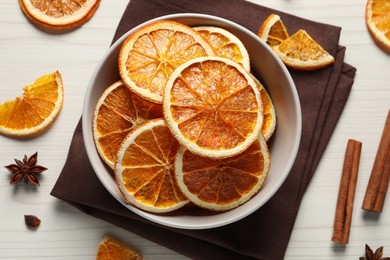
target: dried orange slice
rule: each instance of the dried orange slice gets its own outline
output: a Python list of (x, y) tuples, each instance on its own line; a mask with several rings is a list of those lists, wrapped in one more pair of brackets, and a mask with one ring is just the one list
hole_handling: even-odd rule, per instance
[(107, 88), (100, 97), (95, 108), (93, 120), (93, 134), (96, 147), (99, 154), (104, 161), (106, 163), (113, 169), (119, 147), (126, 136), (132, 128), (150, 119), (163, 117), (162, 106), (143, 99), (132, 93), (126, 85), (124, 85), (122, 81), (118, 81)]
[(273, 14), (271, 14), (265, 21), (260, 28), (258, 32), (258, 36), (266, 42), (269, 46), (273, 47), (278, 45), (289, 37), (289, 35), (285, 26), (279, 15)]
[(211, 26), (200, 26), (198, 27), (192, 27), (196, 30), (205, 38), (210, 42), (215, 51), (217, 56), (227, 58), (232, 60), (238, 63), (244, 67), (248, 71), (250, 71), (250, 60), (248, 52), (243, 44), (240, 39), (233, 34), (226, 30), (222, 28)]
[(96, 260), (112, 260), (116, 259), (125, 260), (141, 260), (143, 259), (142, 255), (137, 252), (136, 250), (125, 244), (124, 243), (110, 237), (103, 237), (98, 246), (98, 248), (96, 256)]
[(35, 24), (44, 28), (57, 31), (69, 30), (80, 26), (91, 18), (100, 4), (100, 0), (19, 0), (20, 7), (26, 16)]
[(115, 165), (115, 176), (117, 184), (126, 202), (146, 211), (156, 213), (170, 212), (183, 206), (189, 202), (182, 193), (177, 185), (174, 175), (174, 159), (180, 146), (179, 144), (171, 134), (163, 119), (153, 119), (142, 124), (134, 128), (128, 135), (123, 142), (118, 152), (117, 161)]
[(300, 30), (278, 45), (273, 48), (275, 52), (287, 66), (295, 69), (306, 70), (313, 70), (323, 68), (328, 66), (334, 63), (334, 58), (325, 50), (313, 39), (310, 36), (305, 30), (300, 29)]
[(196, 57), (214, 55), (215, 53), (211, 45), (197, 32), (193, 29), (183, 24), (171, 21), (167, 21), (163, 20), (152, 23), (141, 28), (130, 34), (123, 44), (120, 51), (119, 58), (119, 69), (120, 75), (125, 84), (129, 87), (136, 93), (144, 98), (161, 104), (165, 85), (169, 77), (176, 68), (185, 62)]
[(390, 1), (386, 0), (368, 0), (366, 6), (366, 23), (370, 33), (374, 39), (382, 48), (388, 52), (390, 52)]
[(259, 91), (251, 75), (237, 63), (225, 58), (209, 56), (192, 59), (176, 69), (167, 82), (163, 106), (166, 123), (178, 141), (192, 152), (204, 156), (218, 158), (230, 157), (242, 152), (252, 144), (260, 133), (263, 121), (263, 109)]
[(263, 106), (263, 122), (262, 129), (261, 131), (266, 141), (268, 141), (271, 137), (275, 131), (276, 127), (276, 123), (277, 121), (275, 108), (272, 100), (270, 96), (267, 91), (257, 78), (255, 78), (252, 74), (252, 76), (255, 81), (255, 82), (259, 89)]
[(57, 70), (56, 72), (38, 78), (34, 83), (23, 88), (24, 92), (22, 97), (17, 97), (13, 100), (0, 104), (0, 134), (12, 136), (30, 136), (38, 134), (52, 124), (54, 120), (60, 112), (64, 100), (62, 76)]
[(214, 159), (200, 156), (193, 153), (183, 147), (180, 148), (175, 163), (175, 173), (179, 186), (187, 198), (192, 202), (200, 207), (216, 211), (224, 211), (232, 209), (246, 202), (258, 192), (263, 185), (270, 168), (270, 156), (266, 142), (263, 136), (260, 134), (258, 139), (245, 151), (233, 157), (222, 159)]

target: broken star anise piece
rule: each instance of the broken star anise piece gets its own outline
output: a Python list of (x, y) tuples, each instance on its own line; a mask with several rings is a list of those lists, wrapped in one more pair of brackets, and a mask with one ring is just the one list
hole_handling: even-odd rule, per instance
[(31, 157), (27, 158), (26, 154), (22, 161), (15, 159), (13, 160), (17, 163), (15, 164), (11, 164), (5, 167), (8, 171), (12, 173), (13, 175), (10, 181), (10, 185), (20, 182), (23, 178), (26, 183), (30, 182), (35, 185), (39, 187), (39, 181), (37, 177), (37, 173), (38, 174), (48, 169), (42, 166), (37, 165), (36, 166), (38, 153), (34, 153)]
[(365, 257), (361, 257), (358, 259), (363, 260), (390, 260), (390, 258), (388, 257), (386, 257), (382, 258), (383, 252), (383, 246), (376, 249), (375, 254), (373, 251), (366, 243), (365, 250)]

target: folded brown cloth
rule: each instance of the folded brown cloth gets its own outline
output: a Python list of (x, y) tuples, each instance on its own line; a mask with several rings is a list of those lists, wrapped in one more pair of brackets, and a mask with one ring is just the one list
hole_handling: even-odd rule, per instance
[(335, 57), (335, 64), (324, 69), (313, 71), (290, 71), (297, 88), (302, 108), (302, 139), (296, 160), (290, 173), (285, 182), (274, 196), (262, 207), (255, 212), (241, 220), (222, 227), (203, 230), (186, 230), (167, 227), (149, 221), (131, 212), (112, 197), (98, 180), (89, 162), (84, 146), (80, 121), (75, 131), (67, 160), (59, 178), (52, 191), (52, 195), (65, 201), (91, 215), (123, 228), (194, 259), (208, 259), (212, 257), (219, 259), (283, 259), (302, 198), (330, 138), (349, 95), (356, 69), (344, 62), (345, 48), (338, 45), (341, 28), (315, 22), (240, 0), (196, 0), (131, 0), (124, 13), (114, 37), (114, 41), (133, 27), (150, 19), (167, 14), (189, 12), (211, 14), (231, 20), (242, 25), (255, 33), (269, 14), (274, 13), (279, 14), (291, 34), (302, 27), (331, 54)]

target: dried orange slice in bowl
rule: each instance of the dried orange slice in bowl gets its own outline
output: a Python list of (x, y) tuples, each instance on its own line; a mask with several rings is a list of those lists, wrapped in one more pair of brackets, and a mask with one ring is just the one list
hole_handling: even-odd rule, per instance
[(211, 45), (197, 32), (193, 29), (183, 24), (171, 21), (157, 21), (138, 29), (129, 35), (124, 42), (120, 51), (118, 60), (120, 76), (126, 85), (136, 93), (142, 97), (157, 103), (161, 103), (165, 85), (169, 77), (176, 68), (188, 60), (198, 57), (214, 55), (215, 53)]
[(22, 10), (27, 17), (31, 21), (35, 24), (43, 28), (53, 31), (65, 31), (77, 28), (89, 20), (93, 15), (100, 4), (100, 0), (64, 0), (60, 1), (46, 0), (19, 0), (19, 3)]
[(233, 209), (246, 202), (260, 190), (269, 172), (271, 159), (266, 142), (263, 136), (260, 134), (258, 139), (245, 151), (233, 157), (222, 159), (215, 159), (204, 157), (194, 154), (182, 147), (180, 148), (175, 163), (175, 172), (179, 187), (190, 201), (203, 208), (215, 211), (224, 211)]
[(263, 106), (263, 123), (261, 132), (264, 137), (266, 141), (268, 141), (274, 133), (276, 128), (276, 123), (277, 121), (275, 108), (272, 100), (269, 94), (259, 80), (252, 75), (253, 78), (260, 92)]
[(374, 39), (378, 44), (380, 46), (386, 51), (390, 53), (390, 1), (376, 0), (368, 0), (366, 6), (366, 24), (368, 28), (370, 33)]
[(119, 147), (126, 136), (132, 128), (150, 119), (159, 118), (163, 116), (161, 105), (142, 99), (130, 91), (128, 87), (124, 85), (122, 81), (117, 81), (106, 89), (101, 96), (97, 103), (93, 119), (93, 133), (96, 146), (99, 153), (103, 160), (113, 169)]
[(24, 92), (22, 97), (18, 97), (13, 100), (0, 104), (0, 134), (19, 137), (24, 136), (33, 136), (38, 134), (50, 126), (58, 115), (62, 107), (64, 96), (64, 89), (61, 75), (57, 70), (56, 72), (42, 76), (33, 83), (23, 88)]
[(198, 27), (192, 27), (196, 30), (205, 38), (210, 42), (215, 51), (217, 56), (227, 58), (232, 60), (238, 63), (244, 67), (248, 71), (250, 71), (250, 60), (249, 55), (244, 45), (238, 37), (228, 31), (224, 29), (219, 27), (209, 26), (200, 26)]
[(184, 146), (192, 152), (204, 156), (216, 158), (222, 158), (234, 156), (242, 152), (252, 144), (260, 133), (263, 122), (263, 108), (259, 90), (251, 75), (238, 64), (228, 59), (219, 57), (199, 57), (191, 60), (183, 64), (173, 72), (166, 85), (163, 104), (164, 116), (168, 126), (177, 140)]
[(146, 122), (134, 128), (128, 135), (123, 142), (118, 152), (117, 159), (115, 166), (115, 178), (119, 188), (126, 202), (148, 212), (159, 213), (163, 213), (173, 211), (189, 203), (177, 185), (174, 175), (174, 161), (177, 152), (180, 146), (171, 134), (163, 119), (155, 119)]

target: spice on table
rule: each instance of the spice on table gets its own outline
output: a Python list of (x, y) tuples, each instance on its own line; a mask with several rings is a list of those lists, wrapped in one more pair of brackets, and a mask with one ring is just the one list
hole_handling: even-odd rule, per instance
[(336, 210), (334, 223), (334, 227), (332, 241), (344, 244), (348, 243), (352, 216), (354, 198), (355, 194), (358, 173), (362, 143), (358, 141), (350, 139), (348, 142), (345, 154), (341, 180), (339, 190)]
[(383, 210), (384, 203), (388, 188), (390, 177), (390, 110), (389, 110), (383, 131), (381, 139), (373, 166), (368, 185), (366, 191), (362, 207), (363, 209), (371, 211), (380, 212)]
[(376, 249), (375, 254), (373, 251), (366, 243), (365, 250), (365, 257), (361, 257), (358, 259), (363, 260), (390, 260), (390, 258), (388, 257), (386, 257), (382, 258), (383, 252), (383, 246)]
[(25, 222), (28, 227), (36, 229), (37, 228), (38, 228), (41, 222), (41, 220), (37, 217), (33, 215), (24, 215)]
[(38, 174), (48, 169), (44, 167), (36, 164), (37, 163), (37, 159), (38, 153), (34, 153), (31, 157), (27, 158), (26, 154), (22, 161), (17, 159), (13, 159), (16, 163), (17, 164), (12, 164), (5, 166), (6, 169), (13, 174), (13, 175), (10, 181), (10, 185), (20, 182), (23, 178), (26, 183), (30, 182), (35, 185), (39, 187), (39, 181), (37, 175)]

